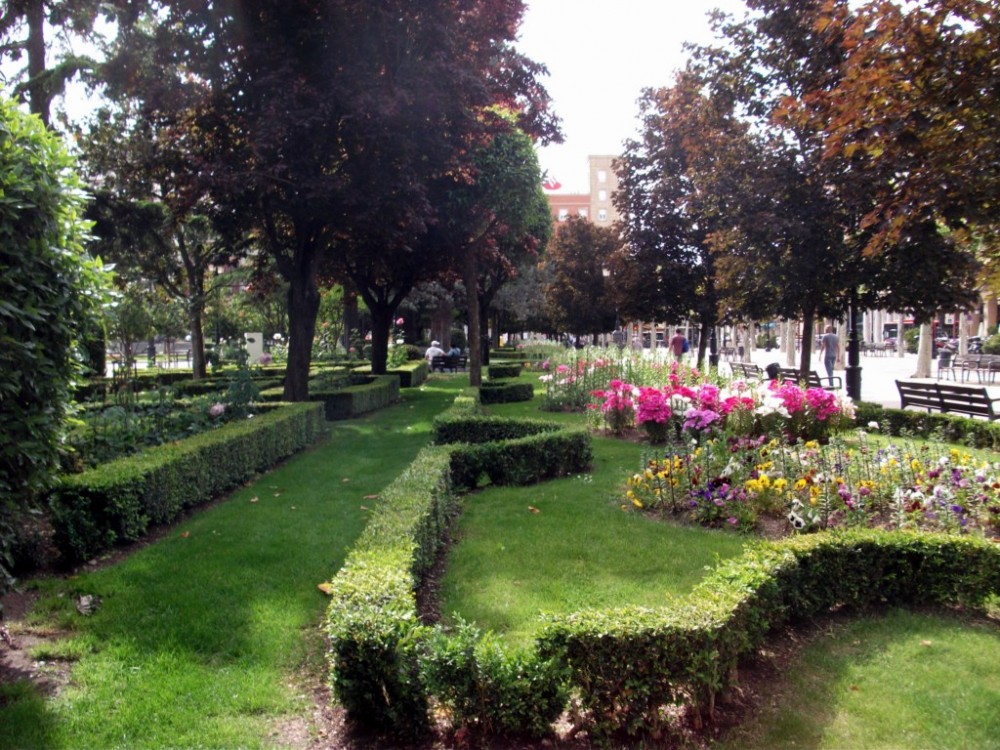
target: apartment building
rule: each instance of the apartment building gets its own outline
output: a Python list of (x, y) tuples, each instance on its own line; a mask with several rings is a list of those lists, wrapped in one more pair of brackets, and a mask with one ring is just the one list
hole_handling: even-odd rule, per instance
[(566, 221), (571, 215), (587, 219), (597, 225), (609, 227), (619, 218), (612, 201), (612, 197), (618, 185), (617, 177), (612, 168), (612, 162), (616, 157), (612, 155), (592, 155), (588, 157), (590, 193), (576, 194), (561, 194), (547, 191), (552, 216), (556, 223)]

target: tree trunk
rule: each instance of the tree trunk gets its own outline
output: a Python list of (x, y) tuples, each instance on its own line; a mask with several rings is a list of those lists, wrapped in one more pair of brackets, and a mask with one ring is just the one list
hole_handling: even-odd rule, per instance
[(203, 325), (203, 306), (193, 304), (189, 310), (189, 322), (191, 330), (191, 355), (193, 374), (193, 379), (198, 380), (206, 377), (205, 347)]
[(288, 357), (283, 394), (285, 401), (308, 401), (308, 381), (312, 347), (320, 301), (317, 279), (312, 264), (303, 259), (296, 263), (297, 277), (290, 279), (288, 294), (289, 335)]
[(26, 12), (28, 31), (27, 47), (29, 83), (28, 87), (30, 112), (39, 116), (43, 123), (48, 127), (50, 118), (49, 112), (51, 97), (44, 79), (46, 48), (44, 35), (45, 21), (45, 10), (43, 0), (30, 0)]
[(374, 305), (369, 302), (369, 309), (372, 319), (372, 337), (371, 341), (372, 355), (371, 370), (373, 374), (385, 374), (387, 369), (388, 346), (395, 309), (385, 305)]
[(437, 301), (434, 311), (432, 312), (431, 329), (431, 340), (438, 340), (443, 348), (447, 351), (451, 345), (451, 328), (453, 317), (453, 311), (454, 305), (453, 300), (449, 297), (441, 297)]
[(466, 289), (466, 297), (468, 321), (469, 345), (469, 365), (470, 385), (478, 388), (482, 382), (482, 342), (480, 320), (478, 281), (478, 266), (476, 252), (473, 248), (467, 248), (463, 265), (463, 279)]
[(932, 377), (931, 370), (933, 329), (930, 322), (920, 324), (920, 332), (918, 348), (916, 370), (912, 377), (917, 378), (928, 378)]
[(803, 311), (802, 322), (802, 345), (800, 365), (800, 376), (808, 382), (808, 378), (809, 372), (813, 369), (811, 361), (814, 332), (815, 311), (811, 309)]
[(797, 325), (797, 320), (790, 319), (786, 321), (782, 337), (783, 339), (783, 345), (786, 353), (785, 366), (794, 368), (796, 359), (795, 357), (796, 351), (795, 341)]

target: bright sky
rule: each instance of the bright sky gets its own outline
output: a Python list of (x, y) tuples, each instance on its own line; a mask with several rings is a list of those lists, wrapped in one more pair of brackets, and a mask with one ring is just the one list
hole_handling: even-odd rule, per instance
[(550, 76), (543, 80), (553, 101), (553, 110), (561, 117), (565, 142), (538, 150), (542, 169), (561, 183), (560, 193), (589, 193), (588, 155), (619, 155), (624, 141), (636, 134), (638, 126), (638, 101), (643, 88), (670, 85), (674, 72), (684, 66), (687, 56), (683, 48), (684, 42), (707, 43), (713, 40), (706, 14), (714, 7), (741, 18), (745, 9), (742, 0), (537, 0), (528, 0), (518, 47), (524, 54), (548, 67)]

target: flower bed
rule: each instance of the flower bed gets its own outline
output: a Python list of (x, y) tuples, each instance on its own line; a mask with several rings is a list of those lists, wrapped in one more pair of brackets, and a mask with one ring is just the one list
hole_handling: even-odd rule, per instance
[(1000, 463), (976, 458), (969, 452), (934, 444), (895, 443), (872, 446), (863, 430), (848, 440), (836, 438), (826, 445), (813, 441), (791, 444), (769, 437), (720, 437), (683, 451), (672, 451), (645, 458), (642, 468), (627, 479), (626, 498), (631, 507), (683, 517), (700, 524), (754, 530), (762, 517), (786, 518), (788, 531), (806, 531), (839, 527), (873, 527), (926, 530), (959, 533), (977, 531), (992, 535), (1000, 532)]

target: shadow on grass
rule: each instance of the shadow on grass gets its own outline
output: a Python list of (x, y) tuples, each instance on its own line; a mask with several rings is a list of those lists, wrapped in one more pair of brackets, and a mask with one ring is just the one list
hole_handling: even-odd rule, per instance
[[(380, 493), (429, 440), (433, 417), (448, 407), (467, 379), (454, 378), (403, 391), (400, 403), (364, 418), (332, 424), (328, 438), (209, 508), (182, 521), (156, 541), (109, 568), (83, 573), (60, 585), (62, 615), (73, 620), (81, 654), (70, 685), (56, 698), (46, 699), (28, 686), (0, 701), (0, 747), (266, 747), (269, 728), (276, 717), (302, 710), (304, 698), (293, 676), (311, 658), (311, 669), (321, 669), (319, 625), (328, 600), (316, 587), (333, 576), (376, 505)], [(102, 604), (94, 615), (84, 618), (72, 612), (70, 592), (94, 594)]]
[(754, 697), (756, 712), (743, 718), (742, 725), (731, 730), (717, 746), (721, 750), (749, 748), (927, 748), (965, 750), (994, 747), (1000, 727), (1000, 678), (994, 668), (1000, 656), (1000, 630), (996, 622), (947, 610), (890, 609), (872, 613), (842, 612), (820, 620), (815, 626), (799, 626), (771, 639), (764, 653), (749, 669), (741, 670), (741, 683)]

